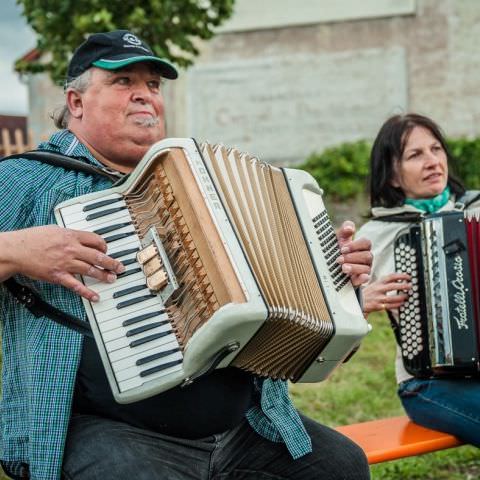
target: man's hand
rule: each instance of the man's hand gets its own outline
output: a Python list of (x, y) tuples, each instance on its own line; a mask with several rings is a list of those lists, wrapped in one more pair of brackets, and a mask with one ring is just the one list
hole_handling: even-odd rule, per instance
[(336, 261), (341, 264), (343, 272), (350, 276), (353, 285), (357, 287), (369, 281), (373, 256), (371, 252), (371, 242), (367, 239), (361, 238), (353, 241), (353, 236), (355, 232), (355, 226), (353, 222), (349, 221), (345, 221), (337, 232), (337, 237), (340, 249), (342, 255)]
[(376, 311), (382, 311), (386, 309), (394, 309), (398, 308), (407, 300), (409, 291), (412, 287), (410, 282), (411, 278), (408, 274), (402, 273), (392, 273), (368, 285), (362, 289), (363, 305), (363, 311), (367, 314)]
[(0, 281), (16, 274), (22, 274), (31, 278), (61, 285), (92, 301), (98, 301), (99, 297), (95, 292), (87, 288), (82, 282), (75, 278), (75, 273), (95, 278), (101, 281), (111, 283), (116, 280), (116, 274), (121, 273), (126, 269), (119, 261), (106, 256), (107, 246), (104, 240), (99, 235), (92, 233), (66, 229), (52, 225), (41, 227), (37, 227), (0, 234), (0, 255), (2, 262), (0, 262)]

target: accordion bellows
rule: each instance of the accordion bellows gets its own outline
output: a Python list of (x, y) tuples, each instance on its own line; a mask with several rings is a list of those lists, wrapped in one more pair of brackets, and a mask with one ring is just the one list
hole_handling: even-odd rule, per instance
[(94, 289), (102, 289), (98, 304), (84, 303), (115, 396), (119, 402), (133, 401), (190, 381), (207, 369), (231, 365), (264, 377), (297, 381), (320, 381), (357, 346), (367, 327), (350, 283), (335, 260), (339, 254), (335, 233), (321, 201), (321, 192), (313, 178), (304, 172), (274, 167), (238, 150), (204, 144), (200, 148), (192, 139), (172, 139), (155, 144), (124, 185), (66, 202), (56, 209), (59, 223), (71, 228), (107, 231), (108, 254), (130, 256), (131, 274), (106, 287), (87, 279), (83, 280)]

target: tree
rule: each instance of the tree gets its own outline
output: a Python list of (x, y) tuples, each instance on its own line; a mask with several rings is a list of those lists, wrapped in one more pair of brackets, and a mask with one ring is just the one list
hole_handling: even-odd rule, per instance
[(182, 67), (191, 66), (194, 58), (199, 52), (195, 45), (195, 39), (210, 39), (214, 34), (214, 28), (218, 26), (232, 14), (234, 0), (50, 0), (16, 0), (23, 8), (23, 13), (30, 25), (37, 34), (37, 48), (42, 55), (42, 60), (35, 63), (19, 60), (16, 65), (16, 70), (25, 73), (49, 72), (54, 82), (61, 82), (65, 77), (68, 61), (74, 49), (92, 33), (120, 29), (128, 29), (146, 41), (157, 55), (167, 59)]

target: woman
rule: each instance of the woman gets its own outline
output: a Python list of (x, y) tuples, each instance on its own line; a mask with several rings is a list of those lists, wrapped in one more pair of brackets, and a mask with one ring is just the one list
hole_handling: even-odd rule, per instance
[[(371, 177), (370, 181), (371, 211), (372, 218), (359, 230), (358, 234), (371, 240), (374, 258), (371, 281), (364, 289), (364, 308), (367, 313), (384, 310), (390, 311), (394, 319), (398, 318), (398, 308), (405, 302), (412, 287), (409, 275), (395, 271), (393, 256), (393, 242), (398, 232), (408, 226), (415, 214), (430, 213), (461, 208), (462, 204), (457, 203), (460, 198), (465, 199), (465, 188), (449, 172), (450, 155), (444, 138), (438, 126), (429, 118), (415, 114), (393, 116), (382, 126), (373, 145), (370, 159)], [(465, 442), (480, 446), (480, 383), (478, 379), (446, 378), (417, 379), (408, 374), (404, 367), (399, 349), (397, 347), (396, 372), (399, 385), (398, 394), (408, 415), (414, 422), (427, 427), (453, 434)], [(470, 199), (475, 198), (467, 209), (480, 209), (480, 198), (469, 192)], [(406, 213), (410, 213), (410, 220), (400, 221)], [(382, 217), (393, 216), (397, 217), (395, 222)]]

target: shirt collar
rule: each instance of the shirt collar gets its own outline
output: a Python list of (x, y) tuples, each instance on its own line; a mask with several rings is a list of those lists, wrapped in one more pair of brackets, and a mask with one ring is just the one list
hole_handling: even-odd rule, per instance
[(80, 159), (86, 161), (91, 164), (100, 167), (106, 167), (94, 157), (85, 145), (81, 143), (79, 139), (69, 130), (59, 130), (52, 135), (49, 140), (40, 144), (38, 148), (54, 151), (70, 157)]

